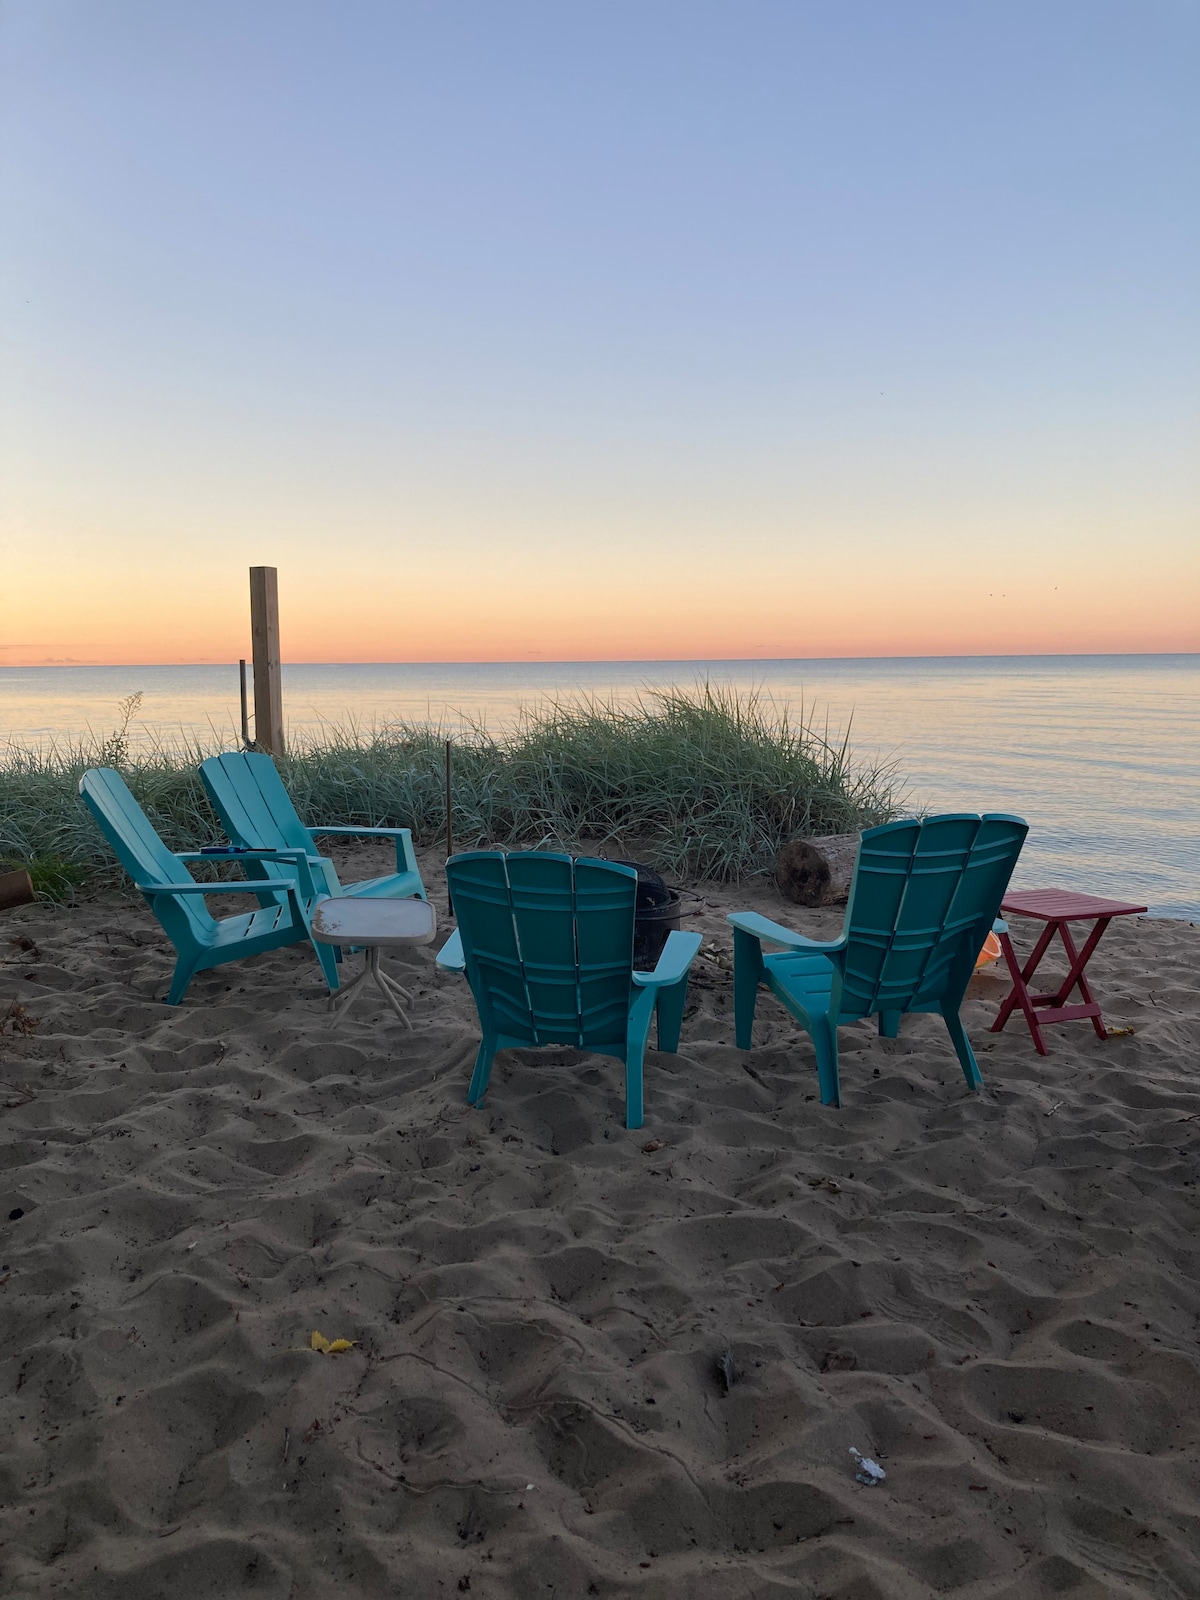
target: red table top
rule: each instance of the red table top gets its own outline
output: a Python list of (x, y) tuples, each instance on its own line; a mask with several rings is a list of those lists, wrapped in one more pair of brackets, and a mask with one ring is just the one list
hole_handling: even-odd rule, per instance
[(1083, 920), (1147, 912), (1147, 906), (1115, 901), (1089, 895), (1056, 889), (1044, 889), (1010, 892), (1003, 898), (1001, 912), (1032, 917), (1048, 921)]

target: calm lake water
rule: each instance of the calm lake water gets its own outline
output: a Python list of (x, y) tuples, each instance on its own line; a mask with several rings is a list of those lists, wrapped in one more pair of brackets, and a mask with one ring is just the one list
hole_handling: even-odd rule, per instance
[[(442, 721), (450, 732), (477, 718), (496, 730), (541, 698), (584, 693), (625, 700), (653, 687), (710, 681), (760, 691), (795, 711), (801, 706), (838, 735), (849, 727), (853, 746), (867, 760), (893, 760), (915, 808), (1016, 811), (1031, 822), (1031, 833), (1013, 882), (1023, 886), (1056, 885), (1148, 903), (1155, 915), (1200, 918), (1200, 655), (1156, 656), (1033, 657), (684, 662), (284, 666), (283, 681), (289, 736), (302, 739), (329, 723), (356, 722), (364, 728), (400, 719)], [(213, 747), (235, 741), (239, 713), (237, 666), (0, 668), (0, 738), (26, 746), (107, 733), (118, 720), (118, 702), (135, 691), (143, 692), (135, 739), (191, 737)]]

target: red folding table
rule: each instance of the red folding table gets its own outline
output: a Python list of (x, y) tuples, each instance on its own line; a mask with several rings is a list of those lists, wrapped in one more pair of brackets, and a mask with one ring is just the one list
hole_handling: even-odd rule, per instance
[[(1000, 935), (1000, 944), (1014, 984), (990, 1030), (1000, 1032), (1017, 1006), (1025, 1015), (1037, 1052), (1048, 1055), (1041, 1029), (1046, 1024), (1089, 1018), (1099, 1039), (1107, 1038), (1099, 1004), (1092, 995), (1084, 971), (1112, 917), (1144, 913), (1149, 908), (1056, 889), (1009, 892), (1000, 908), (1004, 915), (1024, 916), (1044, 921), (1045, 927), (1024, 967), (1020, 966), (1007, 931)], [(1067, 976), (1055, 993), (1032, 994), (1027, 987), (1057, 930), (1070, 961)], [(1095, 924), (1081, 950), (1076, 950), (1067, 924), (1073, 921), (1091, 921)], [(1078, 987), (1083, 1003), (1067, 1004), (1073, 988)]]

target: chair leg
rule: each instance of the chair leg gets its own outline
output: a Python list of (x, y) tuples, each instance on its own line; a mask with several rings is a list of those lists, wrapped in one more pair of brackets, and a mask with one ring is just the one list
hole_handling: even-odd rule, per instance
[(828, 1016), (812, 1017), (811, 1034), (816, 1055), (821, 1104), (830, 1106), (840, 1107), (840, 1088), (838, 1064), (838, 1047), (836, 1026)]
[(752, 1048), (752, 1032), (759, 984), (764, 970), (761, 955), (761, 946), (758, 939), (740, 929), (734, 928), (734, 977), (735, 1041), (738, 1048), (748, 1050)]
[(961, 1065), (968, 1087), (974, 1091), (983, 1087), (983, 1081), (974, 1054), (957, 1009), (951, 1010), (947, 1008), (943, 1013), (944, 1020), (953, 1045)]
[(197, 969), (194, 958), (186, 958), (181, 954), (177, 960), (170, 988), (166, 998), (166, 1003), (173, 1006), (179, 1004)]
[(625, 1067), (626, 1129), (633, 1130), (641, 1128), (644, 1123), (644, 1096), (643, 1075), (644, 1045), (642, 1050), (628, 1052)]
[(881, 1010), (878, 1014), (878, 1031), (880, 1037), (892, 1039), (897, 1038), (899, 1033), (901, 1016), (901, 1010)]
[(644, 1055), (656, 1005), (661, 996), (655, 996), (651, 990), (642, 990), (637, 995), (630, 1012), (627, 1025), (625, 1059), (626, 1129), (637, 1129), (644, 1125), (643, 1074)]
[(657, 1049), (671, 1054), (678, 1049), (684, 1010), (686, 1005), (688, 982), (686, 975), (680, 982), (659, 992), (656, 1005), (657, 1027)]
[(467, 1098), (469, 1104), (478, 1107), (481, 1103), (489, 1082), (496, 1046), (492, 1037), (485, 1034), (480, 1044)]
[(340, 956), (340, 951), (335, 951), (334, 947), (312, 940), (311, 943), (326, 980), (328, 988), (331, 994), (338, 990), (340, 986), (340, 981), (337, 969), (337, 963)]

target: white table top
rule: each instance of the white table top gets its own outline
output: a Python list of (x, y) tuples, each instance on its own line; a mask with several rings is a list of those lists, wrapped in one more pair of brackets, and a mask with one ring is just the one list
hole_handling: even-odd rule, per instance
[(382, 947), (426, 944), (435, 937), (437, 924), (434, 908), (427, 902), (417, 899), (347, 897), (321, 899), (314, 912), (310, 929), (315, 940), (329, 944)]

